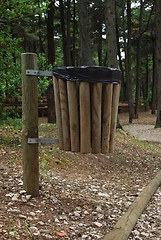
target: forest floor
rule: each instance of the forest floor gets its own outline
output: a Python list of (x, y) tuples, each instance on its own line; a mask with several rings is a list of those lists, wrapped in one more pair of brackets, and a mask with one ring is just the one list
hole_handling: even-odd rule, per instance
[[(134, 120), (134, 124), (128, 126), (128, 113), (120, 114), (120, 121), (123, 126), (123, 130), (117, 130), (115, 145), (115, 150), (113, 154), (84, 154), (60, 151), (56, 145), (40, 145), (39, 149), (40, 167), (40, 197), (34, 198), (29, 195), (23, 190), (22, 173), (22, 147), (20, 142), (21, 136), (21, 132), (8, 125), (0, 127), (0, 231), (0, 239), (69, 239), (74, 240), (85, 239), (89, 240), (97, 239), (101, 239), (113, 228), (115, 224), (142, 190), (156, 174), (161, 167), (161, 129), (148, 128), (150, 124), (154, 126), (156, 117), (149, 113), (141, 113), (139, 120)], [(161, 215), (161, 189), (159, 188), (153, 197), (138, 221), (129, 238), (130, 239), (136, 239), (157, 240), (161, 239), (161, 227), (160, 223)], [(57, 132), (55, 126), (46, 123), (46, 119), (40, 119), (39, 130), (40, 136), (53, 137), (57, 137)], [(149, 136), (143, 139), (145, 141), (138, 140), (139, 137), (147, 134), (149, 131)], [(155, 137), (151, 139), (154, 134)]]

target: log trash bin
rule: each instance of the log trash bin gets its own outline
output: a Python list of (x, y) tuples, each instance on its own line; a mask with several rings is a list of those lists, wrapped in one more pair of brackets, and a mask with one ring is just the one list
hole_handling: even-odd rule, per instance
[(68, 67), (54, 68), (53, 72), (54, 92), (56, 111), (56, 115), (58, 130), (59, 148), (66, 151), (72, 151), (84, 153), (104, 153), (104, 154), (113, 152), (114, 148), (114, 140), (116, 128), (118, 108), (120, 91), (121, 76), (121, 71), (112, 68), (98, 67), (91, 67), (83, 66), (81, 67)]

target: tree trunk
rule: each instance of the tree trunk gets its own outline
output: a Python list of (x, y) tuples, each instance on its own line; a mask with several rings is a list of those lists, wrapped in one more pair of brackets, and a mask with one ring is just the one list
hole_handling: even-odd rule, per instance
[(75, 0), (73, 0), (73, 37), (72, 38), (73, 42), (72, 46), (73, 44), (72, 49), (72, 66), (75, 66), (76, 50), (75, 52), (76, 35), (76, 7)]
[(129, 113), (129, 123), (132, 123), (133, 117), (133, 103), (132, 86), (132, 82), (131, 65), (131, 0), (127, 0), (127, 23), (128, 31), (127, 42), (128, 40), (127, 45), (127, 61), (126, 59), (127, 63), (127, 83), (128, 97)]
[[(124, 75), (124, 71), (122, 61), (120, 47), (119, 35), (118, 26), (117, 13), (116, 16), (116, 32), (117, 44), (117, 48), (119, 59), (119, 63), (120, 69), (122, 73), (122, 80), (121, 85), (122, 83), (123, 97), (123, 101), (127, 101), (127, 95), (126, 84)], [(123, 13), (124, 15), (124, 10)]]
[[(48, 13), (47, 24), (47, 28), (48, 46), (48, 64), (54, 65), (55, 57), (54, 39), (54, 23), (53, 25), (54, 17), (54, 1), (52, 1), (49, 5)], [(48, 123), (55, 123), (56, 121), (56, 117), (54, 101), (54, 97), (53, 86), (51, 85), (49, 85), (47, 91), (47, 95), (48, 113)]]
[(157, 90), (158, 88), (157, 95), (157, 118), (155, 127), (161, 127), (161, 2), (160, 0), (156, 0), (156, 60), (157, 80)]
[(144, 1), (140, 0), (140, 9), (139, 24), (140, 22), (139, 29), (139, 36), (137, 40), (137, 44), (136, 57), (136, 95), (135, 99), (136, 103), (135, 112), (135, 118), (138, 118), (139, 116), (140, 101), (141, 81), (141, 51), (142, 35), (142, 23), (143, 15), (143, 11), (144, 5), (143, 7), (143, 2)]
[(71, 14), (70, 6), (71, 4), (71, 0), (67, 0), (67, 35), (66, 40), (67, 56), (67, 65), (70, 66), (71, 66), (71, 43), (70, 34), (70, 30)]
[(66, 41), (67, 43), (66, 34), (65, 19), (64, 13), (64, 9), (63, 0), (59, 0), (60, 17), (61, 21), (61, 25), (62, 37), (63, 53), (64, 66), (65, 66), (69, 65), (67, 63), (67, 54)]
[(54, 2), (52, 1), (49, 5), (48, 13), (47, 24), (47, 30), (48, 46), (48, 63), (53, 65), (55, 61), (55, 56), (54, 39), (54, 23), (53, 25), (54, 19)]
[[(105, 16), (106, 32), (107, 46), (107, 50), (108, 66), (113, 68), (117, 68), (118, 67), (117, 56), (117, 48), (116, 29), (116, 14), (115, 1), (113, 0), (106, 0), (105, 3)], [(115, 136), (116, 126), (120, 126), (118, 115), (118, 107), (120, 90), (120, 86), (117, 84), (115, 85), (114, 83), (113, 88), (113, 94), (112, 105), (111, 120), (111, 124), (110, 129), (111, 129), (110, 133), (109, 152), (113, 152), (114, 146), (114, 140)]]
[(102, 25), (100, 21), (99, 25), (98, 40), (98, 58), (99, 66), (102, 66)]
[(89, 25), (88, 12), (88, 1), (86, 0), (78, 0), (78, 5), (79, 23), (79, 65), (87, 66), (91, 66), (92, 64), (91, 50), (90, 37)]
[(56, 115), (55, 106), (54, 97), (54, 93), (53, 84), (51, 84), (48, 86), (47, 93), (47, 97), (48, 113), (48, 123), (55, 123), (56, 121)]
[(147, 111), (148, 111), (148, 94), (149, 80), (149, 65), (148, 54), (146, 57), (146, 77), (143, 83), (143, 92), (144, 106), (144, 110)]
[[(39, 28), (39, 39), (40, 53), (43, 53), (44, 51), (43, 47), (42, 34), (41, 32), (42, 28), (41, 30), (42, 26), (41, 22), (42, 24), (41, 15), (39, 12), (38, 28)], [(38, 0), (38, 6), (40, 9), (40, 1)]]
[(157, 77), (156, 62), (156, 54), (154, 49), (153, 58), (153, 74), (152, 79), (153, 77), (152, 82), (152, 112), (150, 113), (154, 114), (156, 113), (157, 103)]
[(113, 68), (117, 68), (118, 67), (117, 56), (117, 48), (116, 31), (116, 26), (115, 5), (115, 1), (113, 0), (105, 0), (105, 18), (106, 30), (107, 48), (108, 66)]

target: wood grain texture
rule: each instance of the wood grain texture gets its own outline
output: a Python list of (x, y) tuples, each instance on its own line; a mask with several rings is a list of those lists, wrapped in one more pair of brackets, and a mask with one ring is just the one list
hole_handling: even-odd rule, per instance
[(86, 82), (81, 82), (80, 85), (80, 89), (79, 87), (80, 93), (80, 149), (81, 153), (89, 153), (90, 151), (91, 129), (90, 112), (90, 84)]
[(70, 133), (69, 116), (68, 104), (67, 91), (66, 81), (61, 79), (59, 79), (59, 84), (60, 100), (61, 114), (62, 122), (63, 138), (63, 140), (64, 150), (69, 151), (71, 150)]
[(159, 170), (159, 171), (154, 178), (143, 190), (140, 194), (131, 205), (128, 210), (121, 218), (116, 224), (111, 232), (105, 236), (104, 240), (128, 240), (128, 238), (136, 223), (138, 219), (144, 210), (146, 206), (160, 185), (161, 183), (161, 170)]
[(92, 86), (92, 153), (99, 153), (101, 149), (101, 114), (102, 96), (102, 83), (93, 83)]
[(54, 91), (55, 104), (56, 114), (56, 122), (58, 129), (58, 137), (59, 143), (59, 147), (62, 151), (64, 149), (63, 138), (62, 123), (61, 111), (60, 102), (59, 84), (58, 79), (55, 77), (53, 77)]
[(118, 111), (119, 100), (120, 92), (120, 84), (114, 84), (113, 87), (113, 92), (112, 103), (111, 120), (110, 137), (109, 148), (109, 152), (112, 153), (113, 153), (114, 149), (114, 141), (116, 130), (117, 119)]
[(39, 196), (39, 169), (38, 148), (38, 144), (28, 144), (28, 138), (38, 138), (38, 84), (37, 77), (31, 76), (26, 76), (26, 69), (37, 69), (37, 55), (32, 53), (22, 53), (21, 56), (21, 62), (22, 84), (22, 143), (23, 165), (23, 186), (27, 193), (33, 196)]
[(78, 109), (77, 93), (77, 89), (76, 82), (68, 81), (67, 84), (68, 101), (69, 109), (69, 114), (70, 128), (71, 146), (71, 151), (74, 151), (79, 152), (79, 126)]
[(103, 105), (103, 109), (102, 126), (102, 153), (106, 154), (107, 153), (109, 152), (109, 146), (110, 136), (111, 120), (111, 116), (112, 102), (113, 88), (113, 84), (105, 84), (104, 87), (104, 96), (103, 101), (104, 99)]

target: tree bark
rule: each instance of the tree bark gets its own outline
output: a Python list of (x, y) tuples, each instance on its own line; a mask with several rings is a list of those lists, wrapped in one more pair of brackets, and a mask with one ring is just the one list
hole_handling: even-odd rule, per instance
[(54, 93), (53, 84), (51, 84), (48, 86), (47, 93), (47, 97), (48, 113), (48, 123), (55, 123), (56, 121), (56, 115), (55, 106), (54, 97)]
[(152, 114), (156, 114), (157, 102), (157, 77), (156, 62), (156, 54), (154, 49), (153, 58), (153, 69), (152, 84), (152, 112), (151, 110)]
[[(41, 30), (42, 26), (42, 22), (41, 15), (39, 12), (39, 17), (37, 18), (39, 18), (38, 22), (39, 32), (39, 41), (40, 49), (40, 53), (43, 53), (44, 51), (42, 37), (42, 31), (41, 33), (42, 29)], [(40, 9), (40, 1), (38, 0), (38, 6)]]
[[(48, 64), (51, 64), (53, 67), (55, 60), (55, 56), (54, 39), (54, 23), (53, 25), (54, 19), (54, 1), (50, 1), (52, 2), (49, 4), (48, 14), (47, 23), (47, 29), (48, 47)], [(56, 115), (55, 110), (54, 97), (53, 86), (51, 85), (49, 85), (47, 91), (47, 95), (48, 113), (48, 123), (55, 123), (56, 121)]]
[(73, 27), (73, 31), (72, 42), (73, 47), (72, 45), (72, 66), (75, 66), (76, 54), (75, 48), (76, 44), (75, 46), (76, 42), (76, 5), (75, 0), (73, 0), (73, 25), (72, 23)]
[(91, 48), (90, 39), (89, 21), (88, 12), (88, 1), (86, 0), (78, 0), (78, 5), (79, 23), (79, 65), (87, 66), (91, 66), (92, 64)]
[(143, 83), (143, 94), (144, 106), (144, 110), (147, 111), (148, 111), (148, 95), (149, 81), (149, 63), (148, 54), (146, 57), (146, 61), (145, 59), (146, 63), (146, 77)]
[[(115, 1), (113, 0), (106, 0), (105, 3), (105, 16), (106, 32), (107, 46), (107, 50), (108, 66), (113, 68), (117, 68), (118, 67), (117, 56), (117, 43), (116, 34), (117, 36), (116, 29), (116, 10)], [(112, 153), (114, 149), (114, 141), (116, 129), (116, 125), (120, 126), (118, 115), (118, 108), (120, 92), (120, 86), (114, 84), (113, 87), (113, 92), (112, 107), (111, 118), (110, 135), (109, 148), (109, 152), (111, 152)]]
[[(127, 101), (127, 95), (126, 84), (124, 75), (124, 71), (123, 67), (121, 54), (120, 49), (119, 33), (118, 26), (117, 13), (116, 16), (116, 32), (117, 44), (117, 48), (119, 59), (119, 63), (120, 69), (122, 73), (122, 82), (121, 82), (123, 93), (123, 101)], [(124, 10), (123, 13), (124, 15)]]
[(132, 82), (131, 65), (131, 0), (127, 0), (127, 21), (128, 31), (127, 42), (128, 40), (127, 45), (127, 51), (126, 49), (127, 53), (126, 55), (127, 57), (127, 61), (126, 59), (127, 63), (126, 63), (127, 65), (127, 85), (128, 97), (129, 113), (129, 123), (132, 123), (133, 117), (133, 103), (132, 86)]
[(67, 54), (66, 41), (67, 43), (66, 34), (66, 29), (65, 22), (64, 9), (63, 0), (59, 0), (59, 7), (60, 13), (61, 25), (62, 37), (63, 53), (64, 66), (65, 66), (69, 65), (67, 63)]
[(50, 1), (52, 2), (49, 5), (48, 13), (47, 24), (47, 30), (48, 46), (48, 63), (53, 65), (55, 61), (55, 56), (54, 39), (54, 23), (53, 25), (54, 17), (54, 1)]
[(157, 95), (157, 118), (155, 127), (161, 127), (161, 2), (160, 0), (156, 0), (156, 61), (157, 79), (157, 90), (158, 88)]
[(141, 82), (141, 52), (142, 36), (142, 23), (143, 15), (143, 11), (144, 5), (143, 7), (143, 2), (144, 1), (140, 0), (140, 9), (139, 24), (140, 22), (139, 29), (139, 36), (137, 40), (137, 44), (136, 57), (136, 95), (135, 100), (136, 104), (135, 109), (135, 118), (138, 118), (139, 117), (140, 101)]
[(105, 18), (106, 30), (107, 48), (108, 66), (113, 68), (117, 68), (118, 67), (117, 56), (117, 48), (116, 31), (116, 25), (115, 4), (115, 0), (105, 0)]
[(70, 6), (71, 4), (71, 0), (67, 0), (67, 36), (66, 38), (67, 42), (66, 40), (67, 55), (67, 65), (70, 66), (71, 66), (71, 45), (70, 30), (71, 14)]

